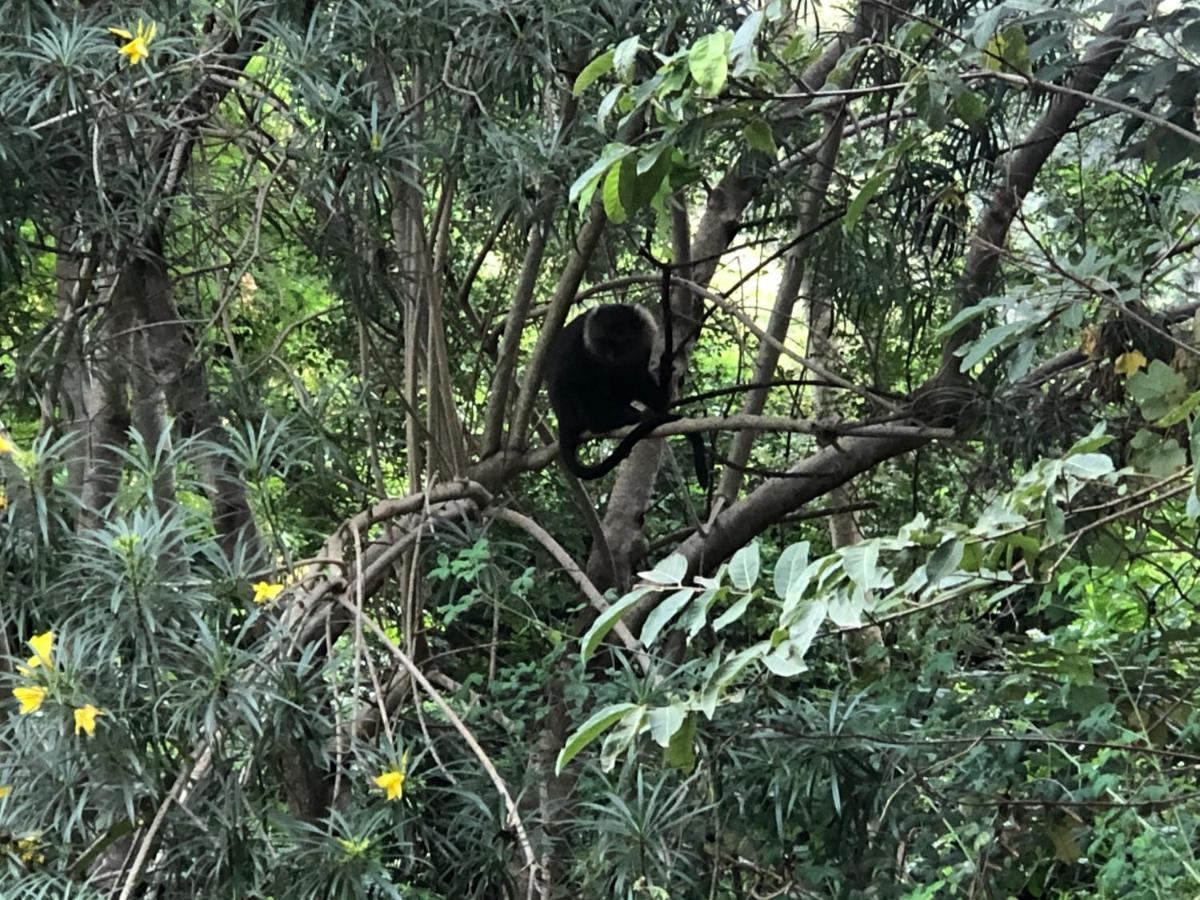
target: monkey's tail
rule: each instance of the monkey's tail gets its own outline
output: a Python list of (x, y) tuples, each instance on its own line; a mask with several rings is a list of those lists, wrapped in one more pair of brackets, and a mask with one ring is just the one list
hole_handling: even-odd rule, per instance
[(689, 433), (687, 437), (692, 447), (694, 466), (698, 483), (702, 489), (707, 489), (709, 485), (709, 473), (706, 450), (702, 435), (698, 433)]
[[(679, 420), (680, 416), (672, 414), (659, 414), (642, 420), (621, 441), (606, 459), (591, 465), (583, 463), (578, 456), (578, 439), (563, 441), (560, 445), (560, 453), (565, 467), (580, 479), (591, 480), (602, 478), (628, 457), (635, 445), (660, 425)], [(708, 488), (709, 478), (705, 446), (701, 434), (687, 434), (692, 447), (694, 463), (698, 482), (702, 488)]]

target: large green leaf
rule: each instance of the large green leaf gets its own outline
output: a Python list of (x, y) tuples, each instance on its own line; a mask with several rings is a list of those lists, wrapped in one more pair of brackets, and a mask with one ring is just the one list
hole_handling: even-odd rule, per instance
[(730, 560), (728, 571), (733, 586), (740, 591), (747, 591), (752, 589), (757, 581), (761, 566), (760, 551), (758, 542), (754, 541), (739, 549)]
[(669, 623), (700, 589), (696, 588), (682, 588), (669, 596), (657, 605), (647, 618), (640, 637), (642, 645), (648, 647), (654, 643), (663, 627)]
[(600, 735), (631, 712), (645, 710), (641, 705), (632, 703), (621, 703), (608, 706), (596, 712), (567, 739), (558, 755), (556, 763), (556, 774), (559, 774), (568, 763)]
[(728, 74), (727, 50), (732, 35), (724, 29), (700, 38), (692, 47), (688, 54), (688, 64), (690, 73), (705, 95), (711, 97), (717, 96), (725, 86)]
[(580, 652), (581, 661), (586, 662), (599, 644), (617, 623), (625, 612), (635, 603), (654, 589), (647, 587), (641, 587), (633, 590), (621, 598), (598, 617), (581, 641)]
[(573, 95), (577, 97), (593, 83), (598, 79), (613, 69), (614, 63), (614, 50), (608, 50), (597, 57), (587, 64), (577, 77), (573, 87)]

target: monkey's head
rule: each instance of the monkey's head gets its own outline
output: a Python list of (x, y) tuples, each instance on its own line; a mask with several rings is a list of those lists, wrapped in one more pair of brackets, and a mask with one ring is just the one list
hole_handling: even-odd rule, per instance
[(628, 371), (649, 366), (658, 331), (655, 321), (651, 313), (643, 307), (630, 304), (608, 304), (590, 310), (584, 323), (583, 340), (586, 352), (607, 364), (616, 368)]

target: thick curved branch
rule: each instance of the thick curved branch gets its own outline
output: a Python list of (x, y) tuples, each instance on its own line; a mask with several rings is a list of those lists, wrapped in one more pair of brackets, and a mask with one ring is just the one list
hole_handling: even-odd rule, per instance
[[(1010, 227), (1020, 206), (1052, 152), (1067, 133), (1095, 90), (1119, 59), (1129, 40), (1144, 23), (1144, 7), (1139, 3), (1126, 3), (1116, 11), (1100, 36), (1090, 44), (1069, 77), (1066, 92), (1056, 94), (1019, 149), (1010, 158), (1003, 184), (995, 191), (978, 224), (965, 261), (957, 305), (959, 310), (972, 306), (989, 293), (997, 272)], [(952, 334), (943, 347), (943, 372), (958, 372), (957, 351), (977, 338), (983, 325), (982, 320), (977, 319)]]

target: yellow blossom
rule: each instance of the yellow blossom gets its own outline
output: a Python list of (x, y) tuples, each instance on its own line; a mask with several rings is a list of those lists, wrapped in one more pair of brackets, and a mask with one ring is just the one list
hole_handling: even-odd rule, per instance
[(1135, 349), (1121, 354), (1115, 360), (1113, 368), (1116, 373), (1127, 377), (1135, 374), (1138, 370), (1146, 367), (1148, 363), (1147, 358), (1139, 351)]
[(6, 494), (2, 491), (0, 491), (0, 511), (2, 511), (6, 508), (8, 504), (8, 500)]
[(257, 604), (263, 604), (274, 600), (284, 589), (284, 585), (280, 583), (274, 583), (263, 581), (259, 581), (253, 585), (254, 593), (253, 602)]
[(364, 838), (358, 840), (343, 838), (336, 838), (338, 843), (349, 857), (361, 856), (370, 847), (370, 839)]
[(0, 799), (7, 797), (11, 792), (12, 788), (8, 785), (0, 785)]
[(28, 660), (30, 668), (42, 665), (48, 668), (53, 667), (53, 647), (55, 636), (53, 631), (48, 631), (35, 636), (28, 641), (29, 646), (33, 649), (35, 655)]
[(38, 840), (34, 837), (27, 837), (16, 840), (16, 846), (20, 860), (26, 864), (41, 864), (45, 862), (45, 855), (38, 851)]
[(152, 22), (147, 28), (141, 19), (138, 19), (136, 34), (124, 29), (110, 27), (108, 31), (127, 41), (117, 51), (126, 57), (131, 65), (136, 65), (149, 56), (148, 45), (156, 33), (156, 25)]
[(35, 712), (42, 706), (46, 695), (46, 688), (39, 686), (21, 687), (12, 689), (12, 694), (20, 703), (20, 714), (27, 714)]
[(15, 449), (13, 444), (6, 438), (2, 435), (0, 435), (0, 454), (11, 453)]
[(85, 732), (89, 738), (95, 735), (96, 717), (105, 713), (90, 703), (74, 710), (74, 714), (75, 734), (78, 735), (81, 730)]
[(399, 768), (383, 772), (374, 779), (375, 784), (386, 792), (386, 800), (391, 801), (402, 797), (406, 774), (408, 758), (408, 751), (404, 751)]

